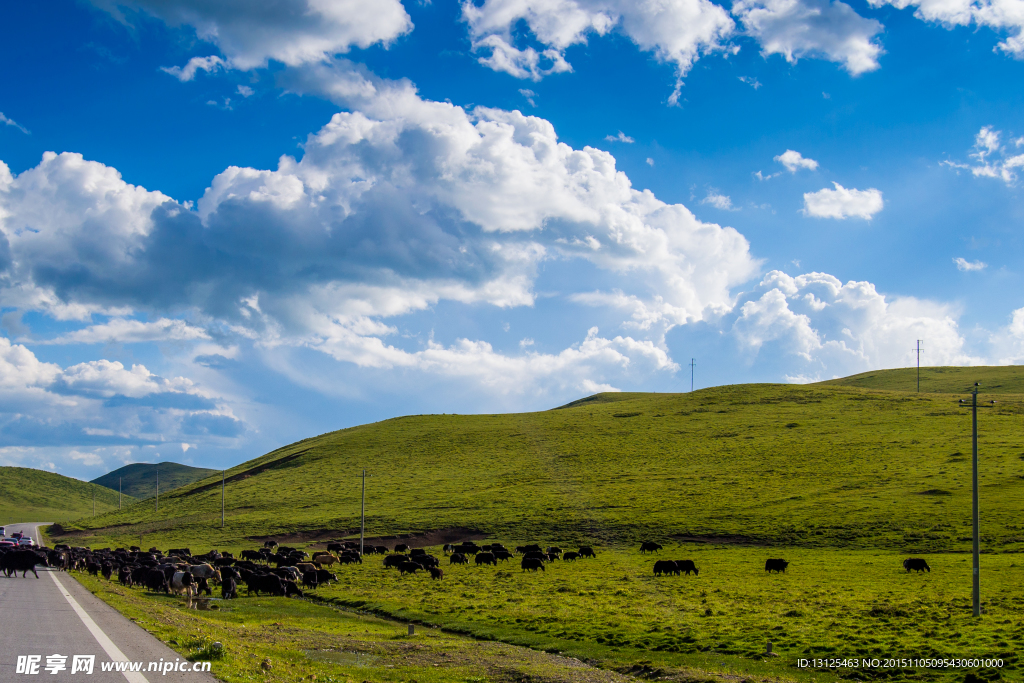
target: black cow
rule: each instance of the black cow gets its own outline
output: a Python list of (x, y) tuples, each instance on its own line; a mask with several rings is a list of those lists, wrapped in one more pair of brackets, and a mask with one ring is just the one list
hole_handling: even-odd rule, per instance
[(681, 572), (687, 575), (692, 571), (695, 576), (699, 575), (699, 571), (693, 560), (676, 560), (675, 562), (677, 570), (677, 574)]
[(441, 580), (443, 577), (443, 570), (437, 567), (430, 567), (429, 570), (432, 579), (437, 580)]
[(560, 557), (559, 553), (553, 552), (544, 553), (548, 560), (552, 562), (560, 559)]
[(463, 553), (455, 553), (450, 556), (450, 565), (461, 564), (468, 564), (468, 560)]
[(32, 571), (36, 578), (39, 578), (35, 568), (38, 565), (46, 566), (47, 562), (45, 558), (33, 551), (27, 550), (21, 550), (17, 551), (11, 551), (6, 553), (0, 557), (0, 567), (7, 577), (16, 576), (16, 571), (22, 571), (22, 578), (26, 577), (27, 571)]
[(327, 552), (341, 552), (345, 550), (345, 545), (342, 543), (329, 543), (327, 546)]
[(562, 559), (564, 561), (574, 561), (580, 558), (580, 554), (577, 552), (570, 551), (563, 554)]
[(578, 551), (579, 558), (596, 558), (596, 554), (591, 547), (587, 546), (581, 546)]
[(427, 555), (425, 548), (412, 548), (409, 552), (409, 556)]
[(777, 572), (785, 573), (788, 566), (789, 562), (783, 559), (767, 559), (765, 563), (765, 571), (770, 573)]
[(502, 561), (507, 561), (512, 558), (512, 554), (506, 550), (502, 550), (498, 550), (492, 551), (496, 559)]
[(235, 578), (230, 577), (222, 579), (222, 599), (230, 599), (237, 598), (237, 583)]
[(247, 593), (250, 594), (254, 593), (258, 596), (261, 592), (281, 596), (286, 595), (284, 583), (280, 577), (272, 574), (253, 574), (247, 581)]
[(493, 553), (489, 552), (480, 552), (475, 557), (475, 563), (478, 565), (485, 565), (483, 564), (495, 565), (497, 564), (497, 560)]
[(392, 554), (394, 555), (389, 555), (384, 558), (383, 566), (386, 568), (391, 567), (397, 567), (406, 562), (409, 561), (409, 556), (402, 554)]
[(539, 560), (543, 562), (548, 560), (547, 556), (543, 552), (539, 551), (529, 551), (524, 554), (524, 559), (535, 559)]
[(320, 569), (316, 571), (317, 584), (328, 584), (337, 581), (337, 576), (328, 570), (324, 569)]
[(529, 570), (534, 572), (538, 570), (545, 571), (543, 561), (536, 558), (524, 558), (521, 562), (521, 568), (525, 571)]
[(308, 570), (302, 574), (302, 579), (303, 585), (307, 588), (316, 588), (318, 584), (317, 575), (317, 570)]
[(667, 574), (673, 574), (678, 575), (679, 571), (675, 561), (669, 560), (659, 560), (655, 562), (653, 569), (654, 576), (661, 576)]
[(159, 569), (148, 569), (145, 576), (144, 585), (151, 591), (161, 591), (166, 593), (170, 592), (167, 578), (164, 572)]
[(118, 579), (121, 584), (126, 587), (131, 587), (135, 584), (132, 580), (132, 567), (126, 566), (122, 566), (118, 572)]
[(549, 554), (554, 553), (561, 555), (562, 551), (563, 550), (559, 547), (556, 546), (552, 546), (547, 548), (545, 552)]
[(641, 554), (651, 553), (662, 550), (663, 546), (655, 542), (650, 541), (646, 541), (642, 543), (640, 550)]
[(409, 550), (409, 546), (408, 545), (403, 543), (404, 544), (397, 544), (393, 550), (397, 553), (402, 553)]
[(909, 558), (903, 561), (903, 567), (908, 573), (913, 570), (920, 572), (927, 571), (930, 573), (930, 567), (924, 559), (920, 558)]
[(419, 563), (409, 561), (405, 561), (398, 565), (398, 568), (401, 575), (409, 574), (413, 574), (417, 571), (423, 568)]

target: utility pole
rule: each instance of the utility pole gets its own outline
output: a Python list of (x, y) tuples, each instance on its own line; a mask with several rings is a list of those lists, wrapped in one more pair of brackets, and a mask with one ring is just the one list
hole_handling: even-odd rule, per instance
[(365, 468), (362, 469), (362, 488), (361, 511), (361, 521), (360, 544), (360, 556), (364, 555), (365, 514), (365, 483), (366, 475)]
[(917, 359), (917, 392), (920, 393), (920, 364), (921, 344), (923, 340), (917, 340), (916, 347), (912, 350), (916, 351)]
[(689, 365), (691, 368), (691, 393), (694, 389), (694, 379), (695, 359), (691, 357), (691, 362)]
[(225, 528), (225, 474), (222, 469), (222, 523), (221, 528)]
[[(979, 617), (981, 613), (980, 598), (980, 534), (979, 511), (978, 474), (978, 439), (977, 416), (978, 403), (977, 398), (981, 383), (975, 383), (971, 401), (972, 415), (972, 513), (973, 541), (972, 594), (973, 616)], [(965, 401), (961, 398), (960, 403), (962, 407), (966, 407)], [(989, 406), (994, 405), (996, 401), (991, 401)]]

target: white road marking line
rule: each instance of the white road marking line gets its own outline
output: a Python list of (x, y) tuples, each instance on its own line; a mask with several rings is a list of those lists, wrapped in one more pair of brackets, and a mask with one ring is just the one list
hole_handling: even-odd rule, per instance
[[(129, 661), (126, 657), (99, 627), (66, 589), (58, 579), (55, 572), (47, 571), (64, 597), (96, 640), (112, 661)], [(141, 673), (124, 671), (123, 674), (129, 683), (149, 683)]]

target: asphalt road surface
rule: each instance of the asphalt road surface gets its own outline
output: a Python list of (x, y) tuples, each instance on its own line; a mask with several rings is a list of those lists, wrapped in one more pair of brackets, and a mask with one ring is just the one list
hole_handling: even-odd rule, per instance
[[(41, 682), (70, 683), (215, 683), (217, 679), (208, 673), (171, 671), (165, 674), (146, 670), (150, 662), (181, 662), (183, 658), (160, 641), (97, 598), (68, 574), (37, 566), (38, 580), (29, 571), (25, 578), (6, 578), (0, 573), (0, 683)], [(114, 661), (143, 662), (142, 672), (103, 672), (101, 664)], [(81, 671), (72, 673), (74, 655), (95, 655), (95, 661), (91, 675)], [(38, 673), (18, 673), (18, 657), (39, 655)], [(7, 536), (19, 530), (38, 539), (38, 524), (13, 524), (5, 526)], [(65, 670), (52, 673), (47, 669), (48, 658), (54, 655), (66, 656)]]

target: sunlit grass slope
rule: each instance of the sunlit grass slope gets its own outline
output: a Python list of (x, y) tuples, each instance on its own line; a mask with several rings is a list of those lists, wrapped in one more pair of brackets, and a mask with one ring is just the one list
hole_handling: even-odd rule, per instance
[[(988, 400), (987, 394), (1024, 394), (1024, 366), (992, 366), (988, 367), (921, 367), (920, 372), (920, 391), (928, 393), (955, 393), (959, 395), (970, 393), (975, 382), (980, 384), (981, 399)], [(893, 391), (917, 392), (917, 368), (903, 368), (897, 369), (873, 371), (838, 379), (826, 381), (814, 386), (846, 386)]]
[[(898, 548), (902, 551), (964, 550), (970, 546), (970, 418), (953, 395), (886, 392), (844, 386), (736, 385), (682, 394), (602, 394), (553, 410), (529, 414), (409, 416), (342, 430), (292, 444), (227, 471), (227, 528), (220, 530), (221, 478), (214, 477), (162, 496), (158, 513), (150, 501), (78, 523), (99, 531), (82, 542), (136, 543), (140, 531), (175, 542), (202, 538), (201, 547), (227, 545), (247, 537), (327, 529), (337, 536), (358, 532), (361, 467), (367, 469), (367, 531), (378, 535), (467, 526), (502, 539), (544, 539), (612, 544), (696, 536), (732, 536), (750, 542), (844, 548)], [(1002, 401), (980, 415), (982, 539), (987, 549), (1024, 549), (1024, 396), (988, 396)]]
[(134, 463), (120, 468), (93, 480), (91, 482), (117, 491), (120, 482), (121, 491), (140, 499), (155, 497), (158, 475), (160, 492), (168, 492), (179, 487), (211, 476), (220, 471), (204, 468), (198, 468), (171, 462), (160, 463)]
[[(97, 514), (118, 509), (118, 493), (98, 485), (63, 476), (59, 474), (34, 469), (15, 467), (0, 467), (0, 524), (23, 522), (59, 521), (73, 519), (93, 514), (93, 495), (95, 494)], [(135, 500), (125, 495), (123, 502), (126, 506)]]

